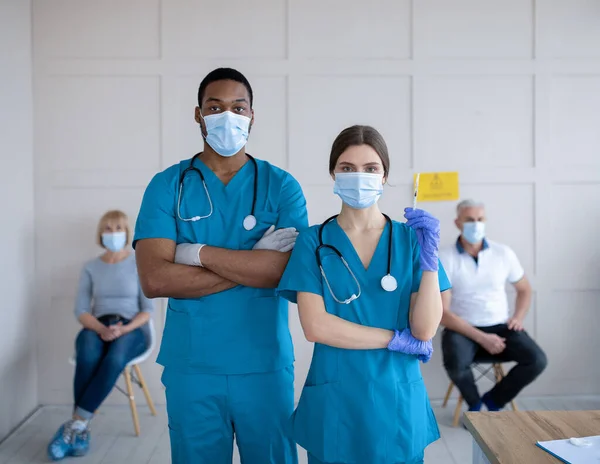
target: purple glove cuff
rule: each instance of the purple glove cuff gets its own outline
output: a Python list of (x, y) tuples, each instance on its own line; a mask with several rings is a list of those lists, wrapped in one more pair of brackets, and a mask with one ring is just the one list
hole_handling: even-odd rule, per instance
[(423, 253), (423, 249), (421, 249), (420, 262), (421, 271), (438, 272), (439, 268), (439, 261), (437, 252), (433, 253), (433, 252), (427, 255)]

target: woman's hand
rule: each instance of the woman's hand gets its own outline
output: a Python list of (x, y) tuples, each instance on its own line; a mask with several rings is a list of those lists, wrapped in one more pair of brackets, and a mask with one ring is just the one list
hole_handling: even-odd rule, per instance
[(440, 223), (438, 219), (434, 217), (429, 213), (423, 210), (410, 208), (406, 208), (404, 217), (407, 219), (407, 225), (415, 230), (420, 247), (420, 263), (422, 271), (438, 272), (438, 253), (440, 238)]
[(388, 349), (391, 351), (399, 352), (411, 355), (415, 355), (424, 363), (429, 362), (433, 352), (432, 340), (422, 341), (413, 337), (410, 329), (407, 328), (401, 331), (396, 330), (393, 338), (388, 345)]
[(124, 335), (127, 331), (121, 322), (104, 328), (104, 329), (100, 334), (101, 339), (106, 342), (111, 342)]
[(113, 331), (109, 328), (111, 327), (104, 327), (104, 328), (100, 330), (99, 335), (102, 340), (106, 342), (110, 342), (114, 340), (115, 338), (113, 334)]

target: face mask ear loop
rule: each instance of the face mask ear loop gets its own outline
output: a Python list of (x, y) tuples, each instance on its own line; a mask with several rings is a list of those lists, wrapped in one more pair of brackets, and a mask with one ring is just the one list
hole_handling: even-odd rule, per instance
[[(203, 125), (199, 122), (198, 122), (201, 132), (203, 139), (205, 142), (208, 135), (208, 131), (206, 130), (206, 134), (205, 136), (202, 126)], [(202, 114), (200, 108), (199, 110), (199, 115), (201, 120), (204, 121), (204, 127), (206, 128), (206, 123), (205, 119)]]

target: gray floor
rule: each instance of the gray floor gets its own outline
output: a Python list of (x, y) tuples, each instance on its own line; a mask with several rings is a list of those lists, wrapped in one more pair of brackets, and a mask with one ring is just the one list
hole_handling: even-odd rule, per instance
[[(94, 420), (92, 432), (92, 449), (88, 456), (81, 458), (72, 458), (65, 461), (81, 464), (165, 464), (170, 462), (168, 433), (164, 407), (158, 407), (159, 413), (158, 417), (152, 417), (146, 407), (140, 406), (141, 437), (136, 438), (133, 433), (133, 428), (129, 408), (118, 406), (106, 406), (101, 408), (98, 415)], [(67, 418), (71, 409), (67, 407), (49, 407), (40, 409), (19, 429), (0, 445), (0, 464), (46, 463), (45, 450), (47, 442), (59, 424)], [(463, 428), (451, 428), (452, 413), (455, 403), (451, 402), (446, 409), (436, 406), (435, 410), (443, 438), (426, 449), (426, 464), (469, 464), (471, 460), (471, 437)], [(600, 396), (586, 397), (523, 399), (518, 402), (520, 408), (532, 410), (573, 410), (600, 409)], [(306, 463), (305, 453), (301, 450), (300, 463)], [(237, 455), (234, 462), (239, 463)]]

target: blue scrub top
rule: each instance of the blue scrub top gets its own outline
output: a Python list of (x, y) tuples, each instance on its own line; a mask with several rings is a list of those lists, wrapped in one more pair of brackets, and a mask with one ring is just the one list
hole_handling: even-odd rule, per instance
[[(367, 462), (372, 463), (411, 462), (421, 456), (425, 446), (439, 438), (438, 427), (430, 405), (416, 357), (383, 349), (375, 350), (347, 350), (316, 343), (310, 368), (300, 401), (292, 419), (292, 431), (297, 442), (320, 460), (328, 462)], [(362, 288), (362, 296), (348, 304), (340, 304), (333, 299), (321, 275), (315, 255), (318, 244), (318, 226), (313, 226), (300, 234), (278, 290), (284, 298), (296, 303), (297, 292), (313, 293), (323, 297), (327, 312), (349, 321), (368, 326), (394, 330), (408, 327), (411, 294), (418, 291), (422, 274), (419, 264), (419, 247), (415, 232), (405, 224), (393, 221), (392, 258), (391, 274), (397, 279), (398, 287), (394, 292), (383, 291), (380, 282), (387, 269), (389, 223), (385, 228), (368, 268), (364, 268), (350, 240), (334, 219), (324, 227), (323, 242), (336, 247), (345, 258)], [(343, 301), (358, 292), (357, 285), (337, 255), (326, 249), (322, 249), (322, 265), (338, 301)], [(441, 292), (450, 289), (450, 283), (440, 263), (439, 278)]]
[[(170, 298), (160, 351), (157, 363), (189, 372), (216, 374), (240, 374), (275, 371), (294, 362), (292, 341), (288, 326), (288, 303), (276, 295), (275, 290), (238, 286), (225, 291), (196, 299)], [(251, 212), (254, 186), (254, 170), (252, 161), (248, 161), (226, 186), (199, 158), (193, 164), (203, 173), (213, 206), (213, 212), (210, 217), (193, 222), (178, 219), (177, 211), (180, 177), (192, 160), (187, 159), (155, 175), (146, 189), (136, 224), (133, 246), (140, 240), (151, 238), (169, 239), (178, 243), (200, 243), (236, 250), (250, 250), (272, 224), (277, 228), (294, 227), (300, 230), (308, 226), (305, 198), (298, 182), (288, 173), (264, 161), (257, 159), (258, 179), (255, 213), (257, 224), (253, 230), (247, 232), (243, 227), (243, 219)], [(199, 174), (189, 170), (185, 177), (179, 215), (185, 219), (210, 213), (210, 205)]]

